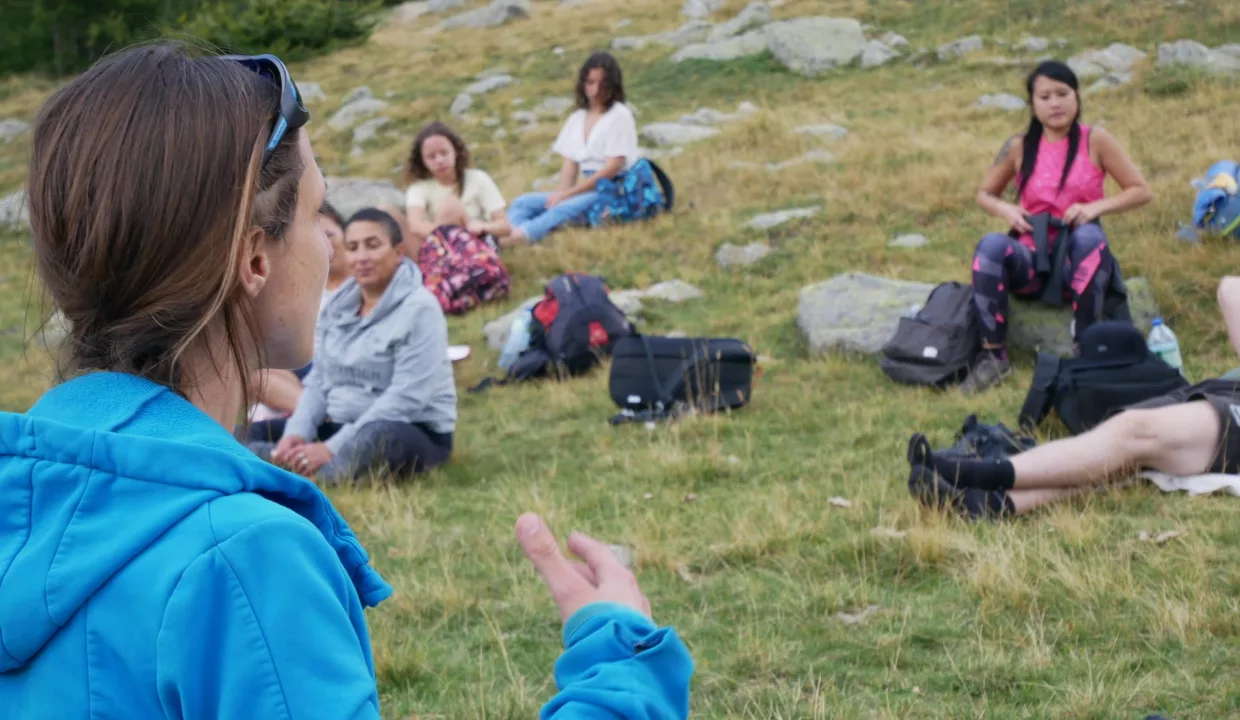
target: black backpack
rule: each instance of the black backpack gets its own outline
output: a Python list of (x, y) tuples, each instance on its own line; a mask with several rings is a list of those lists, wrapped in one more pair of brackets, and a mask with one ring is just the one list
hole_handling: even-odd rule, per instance
[(975, 414), (969, 414), (956, 436), (956, 442), (949, 448), (936, 451), (938, 456), (960, 459), (988, 459), (993, 460), (1004, 459), (1035, 447), (1037, 443), (1035, 437), (1015, 432), (1002, 423), (992, 425), (979, 422)]
[(610, 396), (622, 412), (611, 420), (613, 425), (625, 422), (659, 420), (693, 410), (707, 413), (743, 407), (751, 398), (756, 357), (750, 345), (735, 339), (684, 338), (632, 335), (620, 339), (614, 347), (609, 383)]
[(1118, 321), (1104, 321), (1092, 325), (1081, 333), (1079, 357), (1061, 358), (1051, 353), (1039, 353), (1030, 389), (1020, 413), (1020, 428), (1030, 433), (1049, 413), (1052, 408), (1073, 434), (1085, 432), (1124, 408), (1188, 386), (1188, 382), (1180, 372), (1149, 351), (1145, 340), (1138, 329), (1129, 323)]
[(559, 379), (582, 374), (599, 364), (601, 359), (611, 354), (614, 343), (619, 339), (633, 334), (633, 329), (622, 310), (610, 300), (608, 287), (602, 278), (582, 273), (570, 272), (559, 276), (546, 285), (544, 298), (532, 308), (529, 346), (509, 370), (508, 378), (517, 381), (553, 373)]
[(932, 386), (941, 389), (966, 378), (981, 347), (981, 340), (971, 286), (957, 282), (947, 282), (934, 287), (923, 306), (914, 317), (901, 316), (894, 334), (881, 350), (880, 368), (892, 379), (901, 383)]

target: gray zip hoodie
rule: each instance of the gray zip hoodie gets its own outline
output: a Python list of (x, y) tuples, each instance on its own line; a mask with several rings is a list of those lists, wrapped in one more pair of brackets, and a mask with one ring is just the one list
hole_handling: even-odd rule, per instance
[(313, 367), (305, 379), (301, 399), (284, 432), (310, 440), (316, 436), (318, 425), (328, 419), (344, 426), (325, 443), (336, 455), (350, 442), (363, 424), (382, 420), (423, 424), (436, 433), (451, 433), (455, 430), (457, 398), (452, 364), (447, 355), (448, 339), (446, 320), (437, 299), (423, 286), (422, 273), (410, 259), (404, 258), (375, 308), (365, 317), (358, 317), (362, 292), (355, 278), (344, 283), (325, 307), (317, 323)]

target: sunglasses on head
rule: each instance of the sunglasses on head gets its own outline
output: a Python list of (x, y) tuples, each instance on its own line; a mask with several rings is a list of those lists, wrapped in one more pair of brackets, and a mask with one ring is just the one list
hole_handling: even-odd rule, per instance
[(265, 166), (281, 140), (287, 133), (303, 126), (308, 122), (310, 116), (302, 101), (300, 94), (282, 61), (274, 55), (264, 54), (254, 56), (232, 55), (220, 56), (219, 59), (237, 62), (273, 82), (280, 88), (280, 102), (274, 127), (269, 140), (264, 150), (262, 165)]

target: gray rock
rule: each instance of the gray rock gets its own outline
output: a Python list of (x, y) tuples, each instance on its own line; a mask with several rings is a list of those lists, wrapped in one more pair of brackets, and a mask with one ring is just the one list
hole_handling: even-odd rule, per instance
[(356, 177), (327, 177), (327, 200), (346, 218), (364, 207), (387, 205), (403, 208), (405, 204), (405, 196), (391, 181)]
[(867, 43), (859, 22), (854, 19), (844, 19), (819, 16), (771, 23), (764, 27), (769, 50), (775, 58), (791, 71), (806, 76), (813, 76), (841, 67), (850, 65), (861, 56)]
[(29, 132), (31, 128), (30, 123), (17, 119), (9, 118), (11, 119), (0, 120), (0, 141), (8, 143)]
[(334, 130), (344, 130), (352, 128), (355, 124), (372, 116), (388, 107), (387, 103), (381, 100), (371, 98), (367, 98), (343, 105), (328, 121), (328, 126)]
[(499, 118), (490, 117), (484, 118), (481, 122), (482, 126), (488, 128), (495, 128), (501, 126), (501, 121)]
[(450, 10), (462, 8), (466, 5), (466, 0), (428, 0), (427, 5), (427, 11), (433, 13), (441, 13)]
[(1121, 43), (1114, 43), (1104, 49), (1087, 51), (1068, 59), (1067, 63), (1077, 76), (1082, 79), (1088, 79), (1103, 76), (1113, 72), (1129, 72), (1134, 65), (1147, 57), (1146, 53), (1132, 46)]
[(484, 77), (466, 87), (463, 92), (470, 95), (479, 95), (488, 93), (502, 88), (512, 84), (515, 80), (512, 76), (503, 74)]
[(406, 2), (394, 8), (390, 16), (391, 20), (398, 23), (405, 24), (412, 23), (428, 12), (428, 3), (424, 0), (416, 0), (414, 1)]
[(827, 281), (804, 287), (799, 293), (797, 325), (807, 337), (811, 353), (822, 353), (834, 350), (870, 354), (877, 353), (890, 338), (900, 317), (914, 304), (923, 304), (934, 285), (930, 284), (897, 280), (853, 272), (835, 276)]
[(353, 144), (360, 145), (373, 139), (379, 130), (391, 120), (386, 117), (378, 117), (367, 121), (353, 129)]
[(777, 163), (769, 163), (765, 166), (768, 172), (780, 172), (801, 165), (815, 163), (823, 163), (825, 164), (834, 163), (836, 158), (829, 152), (821, 150), (810, 150), (800, 156)]
[(498, 66), (496, 67), (489, 68), (479, 73), (475, 77), (475, 79), (479, 80), (497, 76), (512, 75), (506, 67)]
[(686, 0), (682, 6), (681, 13), (685, 16), (693, 18), (699, 18), (707, 16), (722, 9), (725, 4), (725, 0)]
[[(310, 103), (326, 101), (328, 99), (320, 84), (316, 82), (305, 82), (297, 84), (297, 88), (304, 102)], [(0, 135), (2, 135), (2, 130), (0, 130)]]
[(984, 42), (981, 36), (977, 35), (971, 35), (957, 40), (939, 47), (937, 51), (937, 56), (940, 61), (949, 61), (957, 59), (969, 53), (981, 50), (984, 46)]
[(26, 193), (24, 189), (0, 197), (0, 229), (22, 232), (29, 232), (31, 228), (28, 207), (26, 200)]
[(772, 20), (771, 7), (764, 2), (758, 1), (749, 3), (743, 10), (731, 19), (715, 27), (707, 37), (707, 43), (716, 43), (742, 34), (766, 24)]
[(761, 54), (767, 50), (767, 40), (762, 30), (755, 30), (739, 36), (712, 42), (690, 44), (679, 49), (671, 57), (671, 61), (677, 63), (693, 59), (716, 61), (728, 61)]
[(682, 116), (678, 123), (710, 127), (741, 119), (758, 109), (750, 102), (744, 102), (739, 105), (736, 113), (724, 113), (708, 107), (700, 108), (692, 114)]
[(455, 98), (449, 109), (450, 114), (457, 116), (462, 115), (472, 107), (473, 99), (471, 95), (463, 93)]
[(1027, 102), (1022, 98), (1006, 93), (988, 94), (982, 96), (978, 101), (976, 105), (979, 109), (996, 109), (1013, 112), (1023, 110), (1027, 108)]
[(826, 123), (828, 124), (822, 124), (806, 125), (795, 128), (793, 132), (804, 135), (810, 135), (820, 137), (825, 137), (836, 140), (840, 140), (844, 138), (849, 134), (849, 130), (838, 125)]
[(1223, 53), (1216, 49), (1211, 51), (1207, 59), (1206, 69), (1213, 73), (1235, 73), (1240, 72), (1240, 54)]
[(560, 117), (576, 106), (576, 101), (569, 97), (556, 96), (545, 98), (535, 107), (534, 111), (540, 115), (544, 115), (552, 117)]
[(648, 299), (657, 299), (675, 303), (693, 299), (699, 299), (703, 297), (702, 290), (682, 280), (676, 279), (657, 283), (648, 288), (642, 293), (642, 297)]
[(639, 147), (638, 152), (638, 157), (644, 157), (655, 160), (679, 156), (684, 153), (684, 147), (674, 146), (667, 148), (656, 148), (648, 149)]
[(896, 238), (888, 244), (888, 247), (905, 248), (918, 248), (929, 244), (929, 240), (924, 235), (918, 234), (906, 234)]
[(909, 41), (903, 36), (894, 32), (887, 32), (879, 39), (883, 44), (894, 49), (908, 48), (910, 45)]
[(373, 91), (367, 86), (361, 86), (353, 89), (346, 95), (341, 104), (343, 107), (354, 103), (363, 100), (373, 99)]
[(719, 248), (715, 256), (717, 264), (724, 268), (736, 266), (747, 266), (755, 264), (772, 252), (771, 248), (766, 243), (757, 242), (744, 246), (736, 246), (730, 243), (726, 243)]
[(1020, 51), (1028, 53), (1037, 53), (1044, 52), (1049, 49), (1050, 43), (1048, 39), (1043, 37), (1037, 37), (1026, 35), (1014, 44), (1014, 48)]
[(641, 131), (641, 136), (649, 142), (657, 146), (682, 145), (703, 140), (719, 134), (719, 130), (709, 127), (670, 122), (647, 124)]
[[(1038, 302), (1013, 298), (1010, 303), (1009, 312), (1008, 343), (1014, 347), (1053, 353), (1063, 356), (1070, 356), (1072, 351), (1072, 338), (1070, 333), (1072, 313), (1070, 304), (1057, 308)], [(1142, 277), (1124, 278), (1128, 291), (1128, 300), (1134, 324), (1147, 332), (1153, 318), (1161, 314), (1149, 283)]]
[(818, 214), (822, 209), (821, 205), (808, 207), (791, 209), (757, 215), (745, 224), (748, 227), (761, 230), (767, 230), (792, 220), (808, 218)]
[(512, 119), (517, 122), (527, 125), (537, 124), (539, 121), (539, 115), (533, 111), (517, 111), (512, 114)]
[(1114, 89), (1131, 84), (1133, 77), (1133, 72), (1119, 72), (1117, 73), (1111, 73), (1101, 78), (1087, 88), (1084, 93), (1088, 95), (1103, 91)]
[(636, 322), (639, 318), (644, 309), (641, 299), (642, 295), (642, 291), (638, 290), (629, 289), (610, 292), (609, 297), (613, 304), (623, 312), (631, 321)]
[(864, 68), (878, 67), (886, 64), (899, 57), (898, 53), (883, 43), (876, 40), (871, 40), (866, 46), (861, 56), (861, 66)]
[(1180, 40), (1173, 43), (1161, 43), (1158, 48), (1157, 65), (1162, 66), (1180, 65), (1197, 66), (1204, 66), (1207, 62), (1211, 51), (1208, 47), (1198, 42), (1190, 40)]
[(492, 136), (493, 140), (500, 140), (506, 138), (508, 135), (508, 131), (503, 128), (499, 128), (495, 130)]
[(711, 23), (701, 20), (691, 20), (675, 30), (666, 32), (642, 36), (624, 36), (613, 39), (612, 48), (617, 50), (630, 49), (641, 49), (649, 45), (656, 44), (678, 48), (690, 44), (704, 42), (707, 36), (713, 27)]
[(461, 27), (479, 29), (501, 26), (514, 20), (528, 18), (530, 14), (530, 7), (529, 0), (493, 0), (489, 5), (448, 18), (441, 23), (442, 29), (449, 29)]
[(1214, 48), (1213, 52), (1228, 55), (1235, 57), (1240, 58), (1240, 44), (1228, 44), (1230, 45), (1225, 45)]
[(620, 29), (629, 25), (632, 23), (632, 20), (628, 18), (624, 18), (612, 24), (614, 29)]
[(488, 347), (496, 351), (501, 351), (506, 343), (510, 334), (513, 321), (519, 313), (528, 311), (544, 296), (538, 295), (525, 300), (515, 309), (497, 319), (487, 323), (483, 327), (483, 334), (486, 339)]

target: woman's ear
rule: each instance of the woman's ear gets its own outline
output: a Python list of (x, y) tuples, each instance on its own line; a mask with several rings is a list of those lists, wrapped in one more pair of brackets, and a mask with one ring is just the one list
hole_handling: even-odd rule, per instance
[(272, 264), (265, 240), (265, 235), (260, 228), (255, 227), (250, 229), (242, 242), (244, 249), (238, 260), (237, 277), (242, 288), (250, 299), (256, 298), (262, 290), (270, 275)]

